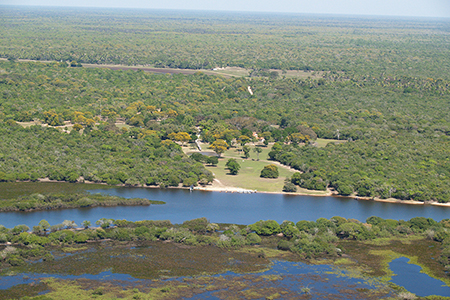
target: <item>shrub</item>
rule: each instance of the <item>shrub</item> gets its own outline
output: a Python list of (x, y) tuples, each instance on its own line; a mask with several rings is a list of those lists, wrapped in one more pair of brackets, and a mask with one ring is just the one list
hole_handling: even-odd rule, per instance
[(185, 187), (193, 186), (197, 186), (198, 184), (198, 178), (194, 177), (188, 177), (183, 180), (182, 185)]
[(208, 156), (206, 159), (206, 163), (209, 165), (216, 166), (218, 163), (218, 157), (216, 156)]
[(171, 240), (178, 243), (182, 243), (186, 240), (194, 238), (195, 236), (185, 228), (181, 228), (177, 229), (175, 228), (171, 228), (161, 233), (159, 237), (162, 240)]
[(285, 183), (282, 190), (284, 192), (290, 192), (294, 193), (297, 192), (297, 187), (291, 182), (285, 182)]
[(289, 221), (285, 221), (280, 225), (281, 231), (286, 237), (291, 238), (299, 234), (300, 233), (299, 230), (293, 222)]
[(443, 228), (437, 231), (436, 231), (433, 237), (435, 241), (441, 242), (445, 239), (450, 237), (450, 233), (447, 228)]
[(259, 244), (261, 242), (261, 238), (255, 233), (251, 232), (253, 233), (248, 234), (246, 238), (247, 243), (251, 245), (255, 244)]
[(277, 222), (273, 220), (269, 220), (265, 221), (261, 220), (249, 226), (250, 230), (254, 231), (259, 235), (264, 235), (266, 236), (276, 234), (281, 232), (281, 230), (280, 226)]
[(229, 171), (231, 175), (237, 175), (239, 170), (240, 170), (240, 166), (238, 162), (235, 159), (231, 158), (227, 161), (227, 162), (225, 166)]
[(214, 245), (216, 241), (213, 237), (202, 235), (198, 235), (197, 237), (196, 235), (197, 242), (198, 244), (203, 245)]
[(265, 178), (278, 178), (279, 174), (279, 172), (277, 166), (273, 164), (269, 164), (271, 165), (266, 165), (261, 172), (260, 177)]
[(123, 241), (129, 241), (133, 239), (133, 235), (131, 233), (131, 229), (125, 228), (115, 228), (109, 235), (111, 238), (116, 240)]
[(77, 243), (84, 243), (89, 239), (88, 235), (87, 235), (83, 233), (78, 233), (74, 238), (74, 242)]
[(208, 221), (204, 216), (203, 218), (199, 218), (183, 222), (182, 227), (198, 233), (204, 234), (207, 231), (209, 222)]
[(299, 231), (301, 231), (309, 233), (313, 233), (315, 227), (316, 229), (317, 225), (315, 222), (311, 221), (309, 221), (303, 220), (296, 223), (296, 227), (297, 227)]
[(7, 260), (8, 263), (12, 266), (20, 266), (25, 264), (25, 262), (23, 258), (21, 256), (17, 255), (11, 255)]
[(207, 157), (204, 155), (200, 153), (196, 152), (195, 153), (191, 153), (193, 154), (189, 157), (192, 159), (199, 162), (203, 162), (207, 160)]
[(278, 242), (277, 249), (285, 251), (289, 251), (293, 245), (293, 243), (286, 240), (281, 240)]
[(302, 178), (301, 177), (301, 173), (299, 172), (295, 172), (292, 176), (291, 178), (291, 182), (296, 185), (300, 185), (301, 183)]

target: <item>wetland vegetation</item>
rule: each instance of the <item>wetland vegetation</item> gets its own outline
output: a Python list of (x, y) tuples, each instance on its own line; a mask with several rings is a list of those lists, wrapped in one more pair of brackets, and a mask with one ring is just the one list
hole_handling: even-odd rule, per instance
[[(246, 289), (257, 289), (252, 283), (261, 281), (254, 275), (248, 275), (249, 282), (242, 286), (228, 278), (205, 276), (230, 271), (237, 273), (253, 273), (271, 269), (271, 260), (296, 261), (316, 265), (334, 265), (337, 269), (332, 272), (350, 277), (355, 276), (366, 282), (373, 280), (376, 287), (351, 290), (360, 299), (373, 299), (391, 296), (401, 292), (403, 288), (388, 284), (393, 274), (389, 269), (388, 262), (399, 257), (409, 257), (429, 275), (449, 283), (447, 269), (450, 261), (449, 248), (450, 232), (447, 219), (439, 222), (424, 218), (414, 218), (408, 221), (399, 221), (370, 217), (365, 223), (340, 217), (322, 218), (315, 221), (284, 222), (280, 224), (273, 220), (261, 221), (249, 225), (217, 224), (208, 222), (206, 218), (196, 219), (177, 224), (166, 221), (132, 221), (100, 219), (97, 223), (100, 227), (90, 228), (90, 224), (74, 230), (74, 224), (67, 220), (60, 226), (50, 226), (44, 219), (30, 232), (21, 225), (9, 229), (0, 227), (0, 256), (1, 272), (3, 276), (18, 276), (15, 274), (50, 274), (41, 276), (55, 278), (38, 280), (39, 275), (24, 290), (23, 285), (13, 285), (0, 293), (3, 300), (10, 297), (37, 296), (38, 291), (48, 293), (48, 299), (57, 298), (62, 289), (73, 288), (73, 293), (84, 290), (85, 297), (93, 296), (100, 289), (110, 297), (119, 295), (117, 288), (121, 287), (124, 299), (129, 297), (128, 293), (142, 293), (143, 299), (154, 297), (155, 290), (136, 284), (137, 279), (153, 280), (151, 285), (156, 286), (161, 298), (174, 299), (187, 290), (193, 295), (207, 291), (219, 292), (224, 284), (245, 293)], [(261, 291), (256, 295), (266, 295), (268, 291), (281, 297), (297, 291), (287, 288), (276, 287)], [(110, 280), (63, 277), (101, 274), (106, 271), (112, 272)], [(185, 278), (181, 281), (160, 281), (165, 278), (175, 278), (185, 276), (201, 276)], [(319, 296), (321, 291), (309, 291), (302, 296)], [(280, 280), (286, 275), (279, 275), (272, 280)], [(126, 277), (112, 274), (127, 274), (132, 277)], [(252, 295), (243, 295), (244, 298), (252, 299)], [(172, 292), (165, 295), (163, 289)]]

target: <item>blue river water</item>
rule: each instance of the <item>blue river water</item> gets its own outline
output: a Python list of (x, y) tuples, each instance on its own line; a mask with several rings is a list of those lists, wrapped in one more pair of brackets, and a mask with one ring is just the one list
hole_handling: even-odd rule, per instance
[[(47, 220), (51, 225), (58, 224), (66, 220), (72, 220), (79, 225), (85, 220), (89, 220), (93, 224), (101, 218), (126, 219), (131, 221), (146, 220), (169, 220), (173, 223), (180, 223), (194, 218), (205, 217), (212, 222), (221, 223), (250, 224), (260, 220), (272, 219), (280, 223), (285, 220), (295, 221), (304, 220), (315, 220), (322, 217), (328, 219), (334, 216), (340, 216), (364, 221), (371, 216), (377, 216), (387, 219), (408, 220), (414, 217), (423, 217), (432, 218), (437, 221), (450, 217), (450, 207), (441, 207), (429, 205), (413, 205), (359, 200), (341, 197), (324, 197), (258, 193), (248, 194), (217, 192), (192, 191), (175, 189), (154, 189), (121, 187), (117, 188), (93, 189), (88, 191), (92, 193), (101, 193), (120, 196), (128, 198), (144, 198), (167, 202), (163, 205), (104, 207), (28, 212), (16, 212), (0, 213), (0, 224), (10, 228), (19, 224), (25, 224), (31, 228), (39, 223), (43, 219)], [(399, 275), (392, 278), (393, 282), (420, 296), (428, 295), (431, 286), (434, 294), (441, 295), (450, 295), (450, 287), (442, 286), (442, 282), (433, 279), (415, 276), (428, 276), (413, 268), (417, 267), (400, 259), (393, 261), (390, 265), (394, 273)], [(20, 274), (19, 277), (2, 277), (2, 288), (30, 280), (35, 280), (43, 274)], [(127, 274), (114, 274), (106, 272), (98, 275), (105, 279), (111, 279), (133, 281)], [(100, 280), (93, 275), (86, 274), (85, 278)], [(279, 264), (275, 264), (272, 270), (276, 270)]]
[(426, 274), (421, 272), (421, 267), (414, 264), (409, 264), (409, 258), (404, 257), (400, 257), (389, 263), (389, 267), (395, 275), (393, 276), (391, 281), (396, 284), (405, 288), (410, 292), (416, 294), (417, 296), (424, 297), (432, 295), (436, 295), (450, 297), (450, 287), (446, 285), (443, 281), (433, 278)]
[(287, 220), (296, 222), (300, 220), (316, 220), (321, 217), (329, 219), (334, 216), (340, 216), (364, 221), (371, 216), (377, 216), (387, 219), (408, 220), (414, 217), (423, 217), (432, 218), (437, 221), (450, 217), (450, 207), (441, 207), (429, 205), (414, 205), (358, 200), (350, 198), (328, 196), (324, 197), (258, 193), (248, 194), (218, 192), (192, 191), (176, 189), (157, 189), (120, 187), (114, 188), (90, 190), (91, 193), (101, 193), (131, 198), (144, 198), (166, 202), (164, 205), (104, 207), (28, 212), (14, 212), (0, 213), (0, 224), (10, 228), (19, 224), (25, 224), (31, 228), (39, 223), (43, 219), (47, 220), (51, 225), (60, 223), (65, 220), (72, 220), (79, 225), (83, 220), (89, 220), (93, 224), (101, 218), (120, 219), (126, 219), (131, 221), (146, 220), (169, 220), (173, 223), (180, 223), (194, 218), (205, 217), (212, 222), (219, 223), (250, 224), (260, 220), (266, 220), (271, 219), (280, 222)]

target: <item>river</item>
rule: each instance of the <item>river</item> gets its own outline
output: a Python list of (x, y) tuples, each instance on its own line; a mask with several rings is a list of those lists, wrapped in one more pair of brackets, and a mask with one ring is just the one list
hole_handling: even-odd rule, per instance
[(104, 207), (28, 212), (14, 212), (0, 213), (0, 224), (10, 228), (19, 224), (25, 224), (31, 228), (39, 223), (43, 219), (47, 220), (51, 225), (60, 223), (65, 220), (72, 220), (79, 225), (85, 220), (89, 220), (93, 225), (99, 218), (126, 219), (131, 221), (144, 220), (170, 220), (173, 224), (196, 218), (207, 217), (211, 222), (220, 223), (250, 224), (260, 220), (272, 219), (280, 222), (287, 220), (296, 222), (300, 220), (315, 220), (322, 217), (328, 219), (334, 216), (340, 216), (364, 221), (371, 216), (377, 216), (387, 219), (408, 220), (414, 217), (428, 217), (438, 221), (450, 217), (450, 207), (441, 207), (429, 205), (415, 205), (358, 200), (350, 198), (336, 197), (329, 196), (325, 197), (256, 193), (252, 194), (194, 191), (175, 189), (157, 189), (124, 187), (112, 188), (101, 188), (89, 189), (89, 185), (83, 185), (90, 193), (102, 193), (127, 197), (137, 197), (165, 201), (164, 205), (120, 207)]

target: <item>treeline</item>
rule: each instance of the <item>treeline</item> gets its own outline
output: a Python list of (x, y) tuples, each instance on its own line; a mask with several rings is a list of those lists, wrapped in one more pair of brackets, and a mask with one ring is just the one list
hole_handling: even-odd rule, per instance
[(60, 194), (51, 193), (53, 194), (32, 194), (13, 199), (6, 199), (0, 200), (0, 211), (4, 212), (9, 211), (30, 211), (55, 209), (76, 208), (105, 206), (124, 206), (160, 204), (165, 204), (165, 202), (153, 200), (137, 198), (127, 198), (116, 196), (84, 193), (74, 194), (70, 193)]
[(38, 225), (33, 227), (33, 233), (26, 232), (30, 229), (24, 225), (18, 225), (10, 229), (0, 226), (0, 243), (9, 243), (0, 252), (0, 262), (4, 265), (15, 266), (25, 264), (25, 259), (54, 259), (49, 249), (76, 244), (81, 244), (91, 241), (98, 241), (109, 239), (116, 241), (142, 242), (147, 241), (170, 241), (191, 246), (215, 246), (224, 248), (237, 249), (247, 245), (261, 244), (265, 238), (271, 236), (277, 236), (277, 248), (281, 250), (290, 251), (305, 259), (331, 257), (338, 257), (345, 253), (337, 246), (339, 241), (375, 241), (379, 239), (393, 239), (401, 237), (417, 236), (441, 242), (442, 249), (440, 261), (445, 269), (450, 265), (450, 221), (447, 219), (437, 222), (429, 218), (415, 217), (408, 221), (385, 219), (373, 216), (367, 219), (365, 223), (352, 219), (347, 219), (337, 216), (330, 219), (321, 218), (315, 221), (284, 221), (281, 225), (274, 220), (259, 221), (248, 226), (210, 223), (206, 218), (201, 218), (174, 225), (167, 221), (140, 221), (134, 222), (123, 220), (100, 219), (96, 223), (99, 228), (90, 228), (90, 222), (84, 221), (82, 225), (85, 230), (73, 230), (77, 225), (72, 221), (67, 220), (60, 224), (51, 226), (47, 221), (43, 220)]
[(130, 130), (123, 133), (112, 130), (106, 126), (101, 126), (97, 129), (86, 131), (81, 135), (74, 130), (69, 134), (60, 132), (58, 129), (35, 126), (24, 128), (18, 125), (12, 126), (0, 123), (0, 134), (3, 138), (0, 142), (0, 181), (33, 180), (47, 177), (51, 180), (74, 182), (84, 181), (101, 182), (112, 184), (138, 185), (173, 186), (178, 187), (181, 183), (186, 186), (195, 185), (200, 181), (204, 183), (211, 182), (213, 178), (212, 173), (204, 168), (203, 164), (193, 161), (183, 153), (180, 146), (170, 140), (162, 140), (154, 133), (139, 129)]
[(347, 143), (338, 144), (330, 143), (324, 149), (310, 146), (300, 147), (289, 145), (275, 144), (269, 154), (270, 158), (292, 167), (300, 171), (292, 176), (291, 182), (304, 188), (316, 190), (334, 189), (339, 195), (353, 195), (365, 197), (394, 198), (406, 200), (450, 202), (450, 191), (448, 187), (448, 176), (450, 168), (449, 158), (449, 142), (438, 138), (415, 140), (413, 135), (390, 139), (379, 139), (375, 138)]
[(0, 31), (7, 33), (0, 38), (0, 57), (58, 61), (69, 61), (76, 65), (80, 63), (147, 65), (176, 68), (203, 69), (231, 66), (253, 69), (259, 74), (264, 69), (319, 71), (337, 71), (351, 74), (376, 75), (380, 74), (418, 76), (435, 78), (442, 77), (448, 79), (449, 47), (446, 41), (448, 24), (446, 20), (392, 19), (383, 19), (352, 17), (330, 17), (244, 13), (234, 13), (168, 12), (136, 10), (65, 8), (10, 7), (4, 6), (0, 18)]

